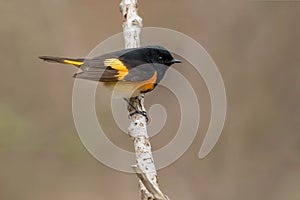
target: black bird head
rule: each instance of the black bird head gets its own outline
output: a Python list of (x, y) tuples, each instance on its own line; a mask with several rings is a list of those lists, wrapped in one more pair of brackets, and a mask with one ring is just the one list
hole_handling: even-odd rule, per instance
[(170, 66), (175, 63), (181, 63), (181, 61), (177, 59), (174, 58), (168, 50), (161, 46), (147, 46), (146, 48), (149, 50), (151, 62), (154, 63), (164, 64), (165, 65)]

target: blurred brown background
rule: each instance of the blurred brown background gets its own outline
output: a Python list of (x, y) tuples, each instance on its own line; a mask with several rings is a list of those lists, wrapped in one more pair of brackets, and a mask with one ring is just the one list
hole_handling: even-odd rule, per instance
[[(236, 1), (162, 0), (140, 1), (139, 13), (144, 18), (144, 26), (164, 27), (180, 31), (196, 39), (210, 54), (218, 66), (223, 77), (227, 92), (228, 104), (227, 120), (221, 137), (211, 154), (203, 160), (199, 160), (197, 156), (209, 118), (209, 114), (204, 116), (203, 123), (196, 139), (185, 155), (169, 167), (159, 171), (159, 179), (161, 187), (171, 199), (282, 200), (300, 200), (300, 137), (299, 133), (300, 71), (299, 66), (300, 36), (300, 2), (282, 2)], [(0, 97), (0, 200), (33, 200), (130, 199), (139, 199), (136, 176), (115, 171), (101, 164), (88, 153), (81, 143), (73, 123), (71, 104), (74, 69), (42, 62), (36, 58), (40, 55), (85, 56), (100, 42), (113, 34), (122, 31), (122, 20), (119, 11), (119, 1), (84, 0), (29, 0), (25, 1), (9, 0), (0, 0), (0, 58), (1, 62)], [(153, 148), (158, 148), (173, 137), (171, 128), (153, 138)], [(131, 140), (123, 134), (115, 132), (110, 137), (122, 146), (131, 149)], [(209, 102), (202, 79), (198, 77), (202, 99), (201, 109), (209, 110)], [(155, 94), (150, 94), (149, 99), (155, 98)]]

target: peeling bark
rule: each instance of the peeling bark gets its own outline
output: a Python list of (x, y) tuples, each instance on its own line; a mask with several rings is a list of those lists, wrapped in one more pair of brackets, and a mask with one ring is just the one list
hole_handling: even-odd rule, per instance
[[(145, 117), (139, 114), (135, 114), (130, 117), (130, 125), (128, 129), (129, 136), (133, 138), (135, 152), (136, 154), (136, 165), (131, 166), (136, 173), (139, 179), (139, 186), (141, 193), (141, 200), (168, 200), (167, 196), (163, 194), (158, 185), (157, 175), (151, 150), (151, 146), (147, 132), (147, 122)], [(133, 48), (140, 47), (140, 35), (142, 24), (142, 18), (138, 16), (137, 9), (137, 0), (121, 0), (120, 6), (124, 21), (123, 22), (123, 31), (125, 43), (125, 48)], [(141, 96), (130, 98), (129, 103), (134, 106), (137, 110), (146, 112), (144, 105), (144, 95), (139, 95)], [(134, 111), (132, 106), (128, 105), (128, 110), (130, 113)]]

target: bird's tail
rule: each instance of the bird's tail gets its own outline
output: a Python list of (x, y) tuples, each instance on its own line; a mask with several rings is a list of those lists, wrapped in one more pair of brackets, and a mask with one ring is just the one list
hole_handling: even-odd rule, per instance
[(77, 66), (75, 67), (79, 67), (84, 63), (84, 59), (76, 59), (66, 58), (60, 57), (44, 56), (40, 56), (39, 58), (45, 61), (52, 62), (67, 64)]

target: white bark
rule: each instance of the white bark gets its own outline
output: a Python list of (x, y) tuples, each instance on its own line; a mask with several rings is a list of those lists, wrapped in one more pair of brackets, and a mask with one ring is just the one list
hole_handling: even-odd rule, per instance
[(142, 18), (138, 16), (137, 9), (137, 0), (122, 0), (120, 4), (120, 6), (124, 21), (123, 24), (123, 31), (125, 43), (125, 48), (133, 48), (140, 47), (140, 35), (142, 24)]
[[(166, 200), (169, 198), (163, 194), (158, 185), (156, 169), (154, 163), (154, 161), (151, 150), (151, 146), (147, 132), (147, 125), (146, 118), (139, 114), (135, 114), (130, 117), (130, 125), (128, 129), (130, 135), (133, 139), (134, 143), (134, 147), (136, 154), (136, 165), (131, 166), (136, 173), (139, 179), (139, 186), (141, 193), (141, 200)], [(120, 4), (121, 11), (123, 15), (124, 20), (123, 25), (123, 31), (125, 43), (125, 48), (133, 48), (140, 47), (140, 35), (142, 24), (142, 18), (138, 16), (137, 9), (137, 0), (122, 0)], [(139, 97), (130, 98), (129, 102), (137, 109), (141, 111), (146, 111), (144, 107), (144, 95), (137, 96)], [(128, 111), (132, 113), (133, 109), (132, 106), (128, 106)]]

